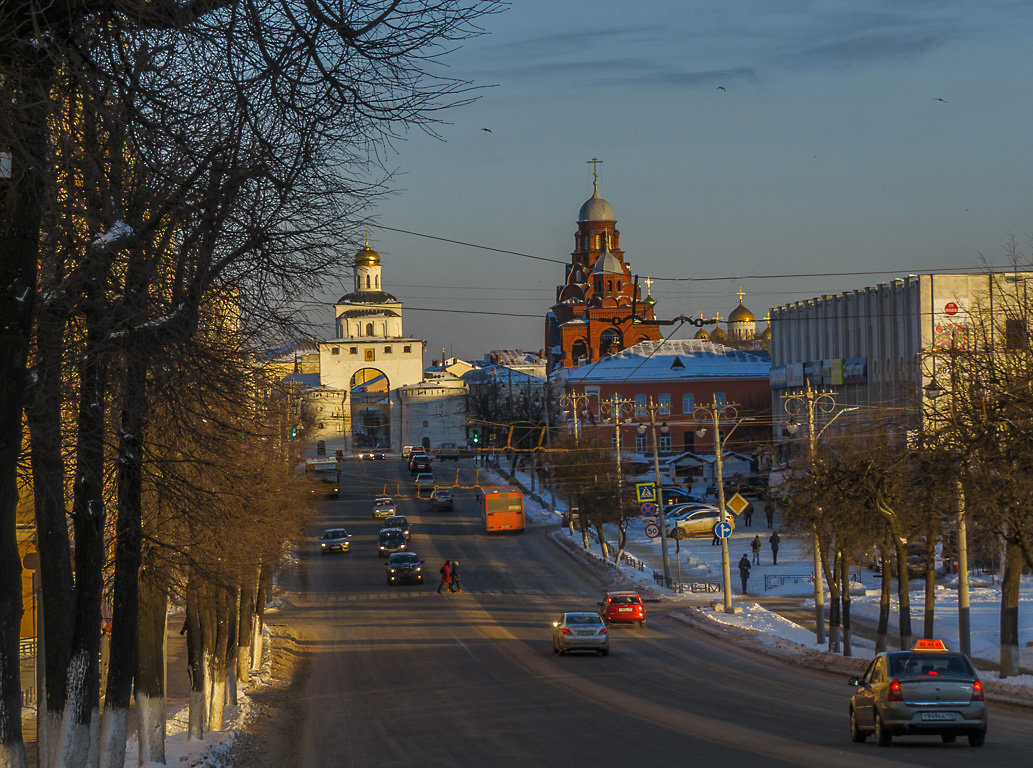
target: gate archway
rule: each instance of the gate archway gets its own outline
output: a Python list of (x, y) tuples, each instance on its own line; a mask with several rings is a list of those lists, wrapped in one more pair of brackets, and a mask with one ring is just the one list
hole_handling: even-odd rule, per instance
[(386, 374), (376, 368), (362, 368), (351, 377), (350, 388), (352, 443), (354, 449), (377, 448), (386, 451), (391, 449), (390, 440), (390, 383)]

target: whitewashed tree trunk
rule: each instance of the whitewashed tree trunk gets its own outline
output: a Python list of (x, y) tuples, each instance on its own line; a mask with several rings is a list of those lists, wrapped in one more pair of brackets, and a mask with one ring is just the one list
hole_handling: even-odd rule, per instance
[(226, 675), (224, 669), (222, 675), (213, 675), (212, 685), (210, 691), (210, 702), (208, 722), (208, 726), (209, 730), (216, 731), (222, 730), (224, 709), (226, 702)]
[(37, 749), (41, 768), (58, 768), (56, 761), (56, 755), (60, 739), (62, 718), (60, 712), (44, 709), (38, 723), (39, 728)]
[(101, 723), (99, 745), (100, 768), (123, 768), (125, 762), (126, 744), (128, 733), (129, 709), (105, 706)]
[(206, 720), (206, 700), (203, 692), (191, 690), (189, 697), (188, 739), (192, 741), (203, 739)]
[(251, 669), (256, 671), (260, 669), (262, 665), (263, 647), (263, 626), (260, 620), (254, 621), (253, 637), (251, 647)]
[(148, 696), (139, 694), (134, 697), (138, 720), (139, 765), (143, 766), (152, 763), (162, 764), (166, 762), (165, 749), (166, 727), (166, 700), (164, 696)]
[(91, 718), (89, 732), (90, 736), (88, 756), (87, 757), (87, 768), (99, 768), (100, 764), (100, 721), (101, 717), (99, 709), (95, 709)]
[(27, 764), (26, 752), (23, 742), (8, 744), (0, 744), (0, 768), (26, 768)]

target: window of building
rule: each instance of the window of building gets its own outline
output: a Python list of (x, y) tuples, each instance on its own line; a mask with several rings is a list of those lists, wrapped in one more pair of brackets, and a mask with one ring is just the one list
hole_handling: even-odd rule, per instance
[(726, 405), (726, 394), (723, 392), (714, 392), (714, 398), (716, 403), (718, 407), (722, 407)]
[(682, 447), (684, 451), (694, 451), (695, 431), (693, 430), (685, 430), (683, 433), (683, 442)]
[(358, 353), (358, 348), (354, 346), (349, 348), (349, 354), (350, 354), (354, 355)]
[(669, 433), (665, 434), (661, 433), (658, 438), (659, 448), (660, 452), (671, 452), (671, 437)]
[(332, 347), (331, 352), (334, 356), (340, 354), (340, 348), (335, 346), (336, 347)]
[(648, 414), (647, 407), (647, 396), (644, 394), (636, 394), (634, 397), (635, 405), (634, 414), (636, 418), (643, 418)]
[(384, 350), (385, 354), (389, 354), (392, 353), (392, 346), (385, 346)]
[(692, 414), (694, 411), (694, 393), (683, 393), (682, 398), (682, 414)]
[(367, 323), (365, 327), (365, 336), (374, 336), (374, 327), (373, 323)]
[(1007, 318), (1005, 325), (1005, 337), (1007, 349), (1025, 349), (1028, 345), (1028, 336), (1025, 321), (1020, 318)]
[(660, 393), (658, 396), (658, 404), (659, 408), (658, 413), (661, 416), (669, 416), (671, 412), (671, 397), (669, 393)]
[(375, 286), (378, 290), (380, 287), (379, 280), (379, 276), (378, 274), (375, 278)]
[(428, 427), (429, 426), (429, 422), (426, 420), (425, 419), (422, 423), (423, 428), (424, 427)]
[(635, 438), (635, 442), (636, 450), (641, 453), (645, 453), (647, 449), (647, 436), (645, 435), (636, 434)]
[(403, 348), (403, 353), (411, 353), (411, 345), (404, 345)]

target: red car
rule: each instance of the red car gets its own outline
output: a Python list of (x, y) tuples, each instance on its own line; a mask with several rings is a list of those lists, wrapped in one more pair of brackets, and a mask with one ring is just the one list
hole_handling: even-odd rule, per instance
[(638, 593), (629, 591), (607, 593), (600, 605), (600, 613), (607, 623), (638, 623), (640, 627), (645, 626), (646, 620), (645, 608), (641, 597)]

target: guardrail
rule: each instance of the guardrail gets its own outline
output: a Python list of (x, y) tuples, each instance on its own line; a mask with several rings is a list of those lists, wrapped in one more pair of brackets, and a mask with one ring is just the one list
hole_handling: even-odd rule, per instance
[(19, 654), (21, 658), (34, 657), (36, 653), (36, 638), (32, 637), (28, 638), (21, 638), (19, 641)]
[(798, 583), (802, 581), (813, 582), (813, 577), (809, 574), (766, 574), (764, 578), (764, 587), (765, 591), (783, 586), (787, 583)]

